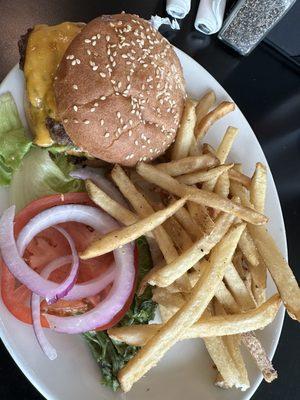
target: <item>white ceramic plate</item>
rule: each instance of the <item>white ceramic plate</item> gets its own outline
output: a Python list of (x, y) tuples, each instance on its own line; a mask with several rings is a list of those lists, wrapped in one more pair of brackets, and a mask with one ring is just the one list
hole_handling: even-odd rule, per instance
[[(34, 386), (49, 400), (103, 400), (124, 398), (121, 393), (114, 393), (100, 385), (99, 370), (83, 340), (78, 336), (62, 335), (51, 332), (47, 335), (58, 351), (58, 358), (54, 361), (47, 360), (41, 351), (36, 341), (31, 327), (20, 322), (10, 315), (0, 299), (0, 330), (1, 338), (15, 361)], [(247, 354), (246, 359), (252, 387), (244, 393), (234, 389), (225, 391), (214, 387), (213, 383), (216, 373), (201, 340), (190, 340), (178, 343), (170, 350), (157, 367), (152, 369), (125, 397), (129, 400), (182, 400), (180, 399), (192, 400), (201, 398), (207, 400), (245, 400), (250, 398), (261, 381), (261, 376)], [(216, 147), (228, 125), (238, 127), (240, 131), (231, 151), (232, 161), (243, 162), (245, 172), (251, 175), (257, 161), (267, 164), (264, 154), (251, 128), (240, 110), (236, 110), (215, 124), (205, 139)], [(185, 75), (188, 93), (195, 99), (209, 89), (213, 89), (219, 101), (229, 99), (228, 95), (218, 82), (204, 69), (191, 58), (182, 52), (177, 50)], [(266, 213), (270, 218), (269, 228), (284, 256), (287, 257), (287, 250), (284, 224), (276, 188), (270, 172), (269, 171)], [(24, 82), (22, 72), (15, 66), (0, 86), (0, 93), (11, 90), (25, 124), (23, 105)], [(281, 308), (275, 320), (264, 331), (257, 333), (271, 358), (274, 354), (282, 327), (284, 312)], [(9, 192), (2, 189), (0, 193), (1, 211), (9, 205)], [(268, 297), (276, 290), (270, 279), (268, 285)]]

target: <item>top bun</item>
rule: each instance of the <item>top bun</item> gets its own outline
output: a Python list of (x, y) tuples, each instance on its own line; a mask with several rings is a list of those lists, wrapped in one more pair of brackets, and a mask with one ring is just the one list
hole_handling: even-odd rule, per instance
[(54, 86), (58, 112), (67, 133), (75, 144), (90, 155), (112, 163), (118, 163), (129, 166), (135, 165), (139, 161), (147, 161), (152, 160), (164, 152), (174, 140), (181, 116), (185, 97), (184, 82), (181, 65), (169, 42), (145, 20), (133, 15), (123, 13), (110, 16), (103, 16), (95, 19), (86, 25), (70, 44), (59, 66)]

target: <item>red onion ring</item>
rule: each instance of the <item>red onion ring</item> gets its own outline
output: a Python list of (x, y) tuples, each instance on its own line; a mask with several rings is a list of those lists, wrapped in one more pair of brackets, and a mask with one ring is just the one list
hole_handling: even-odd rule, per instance
[(87, 167), (86, 168), (82, 168), (71, 172), (70, 175), (71, 176), (78, 179), (85, 180), (89, 179), (102, 190), (113, 199), (128, 209), (128, 204), (124, 197), (115, 185), (110, 181), (103, 176), (103, 171), (99, 170), (101, 169)]
[(52, 315), (47, 315), (46, 317), (51, 328), (57, 332), (72, 334), (77, 334), (96, 329), (98, 327), (109, 323), (112, 319), (123, 307), (133, 287), (135, 274), (134, 265), (134, 250), (132, 245), (128, 244), (114, 251), (116, 265), (118, 272), (108, 296), (93, 309), (81, 315), (74, 316), (60, 317)]
[[(109, 284), (111, 283), (115, 275), (115, 265), (113, 264), (104, 274), (86, 283), (74, 285), (69, 294), (69, 299), (82, 298), (99, 293)], [(50, 344), (45, 335), (40, 320), (40, 296), (33, 293), (31, 299), (31, 306), (33, 325), (34, 333), (39, 344), (46, 356), (51, 360), (57, 359), (57, 353), (54, 347)], [(45, 279), (49, 278), (50, 274), (58, 268), (73, 261), (73, 256), (63, 256), (56, 259), (51, 262), (42, 270), (41, 274)], [(95, 287), (96, 291), (95, 290), (91, 292), (89, 288)], [(66, 301), (67, 297), (64, 298)]]
[[(109, 268), (103, 273), (99, 276), (86, 282), (74, 285), (67, 295), (62, 298), (65, 300), (76, 300), (96, 295), (106, 288), (110, 284), (112, 283), (114, 279), (116, 274), (116, 269), (114, 261)], [(46, 266), (42, 271), (49, 276), (54, 271), (58, 268), (71, 262), (72, 262), (72, 256), (69, 255), (60, 257), (54, 260)]]
[[(82, 205), (63, 205), (51, 208), (44, 211), (32, 218), (20, 233), (16, 244), (13, 231), (14, 207), (10, 208), (3, 213), (0, 222), (0, 247), (3, 259), (12, 274), (31, 290), (40, 296), (47, 297), (51, 289), (55, 288), (56, 284), (45, 279), (30, 268), (21, 257), (30, 241), (41, 231), (51, 226), (61, 223), (71, 221), (80, 222), (90, 226), (100, 233), (104, 234), (119, 227), (118, 223), (108, 215), (102, 211), (93, 207)], [(71, 317), (62, 317), (48, 316), (49, 323), (57, 332), (74, 333), (80, 333), (95, 329), (99, 326), (108, 323), (122, 309), (128, 298), (133, 288), (135, 275), (134, 260), (134, 248), (132, 244), (128, 244), (120, 248), (115, 250), (114, 253), (118, 273), (108, 296), (92, 310), (82, 315)]]
[[(57, 359), (57, 354), (56, 350), (50, 343), (47, 339), (45, 335), (44, 331), (41, 325), (40, 312), (40, 296), (32, 292), (31, 301), (31, 308), (33, 327), (34, 332), (37, 340), (41, 348), (46, 356), (51, 360)], [(57, 268), (65, 264), (62, 259), (64, 257), (60, 257), (62, 258), (56, 259), (46, 266), (41, 273), (41, 276), (47, 280), (50, 274), (53, 270), (53, 264)], [(72, 259), (73, 261), (73, 256), (68, 256), (71, 263)]]
[(47, 304), (52, 304), (61, 298), (66, 296), (75, 284), (77, 277), (79, 265), (79, 257), (75, 245), (74, 241), (67, 231), (61, 227), (55, 226), (54, 228), (60, 232), (64, 236), (68, 242), (71, 249), (72, 257), (72, 264), (70, 272), (66, 279), (47, 295), (50, 296), (46, 298)]
[(72, 221), (83, 223), (104, 234), (119, 227), (116, 221), (99, 209), (90, 206), (80, 205), (61, 205), (45, 210), (31, 219), (25, 226), (20, 233), (16, 244), (13, 229), (13, 223), (15, 211), (15, 206), (11, 207), (4, 212), (0, 220), (0, 248), (3, 260), (13, 275), (22, 283), (35, 293), (45, 298), (49, 298), (52, 291), (57, 287), (56, 283), (46, 280), (36, 272), (30, 268), (22, 258), (25, 250), (30, 241), (40, 232), (54, 225), (65, 222)]

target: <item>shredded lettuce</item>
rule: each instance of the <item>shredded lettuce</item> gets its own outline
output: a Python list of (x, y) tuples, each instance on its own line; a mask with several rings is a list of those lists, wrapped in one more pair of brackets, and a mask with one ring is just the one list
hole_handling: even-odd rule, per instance
[(47, 149), (33, 147), (24, 158), (21, 166), (15, 173), (12, 178), (10, 191), (11, 203), (16, 205), (17, 210), (21, 209), (32, 201), (41, 197), (57, 193), (62, 193), (84, 191), (84, 186), (82, 181), (73, 178), (68, 174), (75, 168), (73, 164), (68, 161), (68, 156), (64, 154), (60, 154), (50, 155)]
[(18, 113), (17, 107), (11, 94), (8, 92), (0, 96), (0, 186), (9, 185), (11, 181), (13, 174), (19, 167), (23, 158), (31, 148), (32, 142), (28, 136), (26, 130), (23, 126)]

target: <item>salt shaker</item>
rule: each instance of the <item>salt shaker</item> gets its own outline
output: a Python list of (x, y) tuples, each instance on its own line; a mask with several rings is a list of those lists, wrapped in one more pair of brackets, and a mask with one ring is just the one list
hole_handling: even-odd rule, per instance
[(286, 13), (295, 2), (297, 0), (239, 0), (229, 16), (226, 20), (218, 36), (218, 38), (233, 48), (242, 55), (248, 55), (268, 33)]

